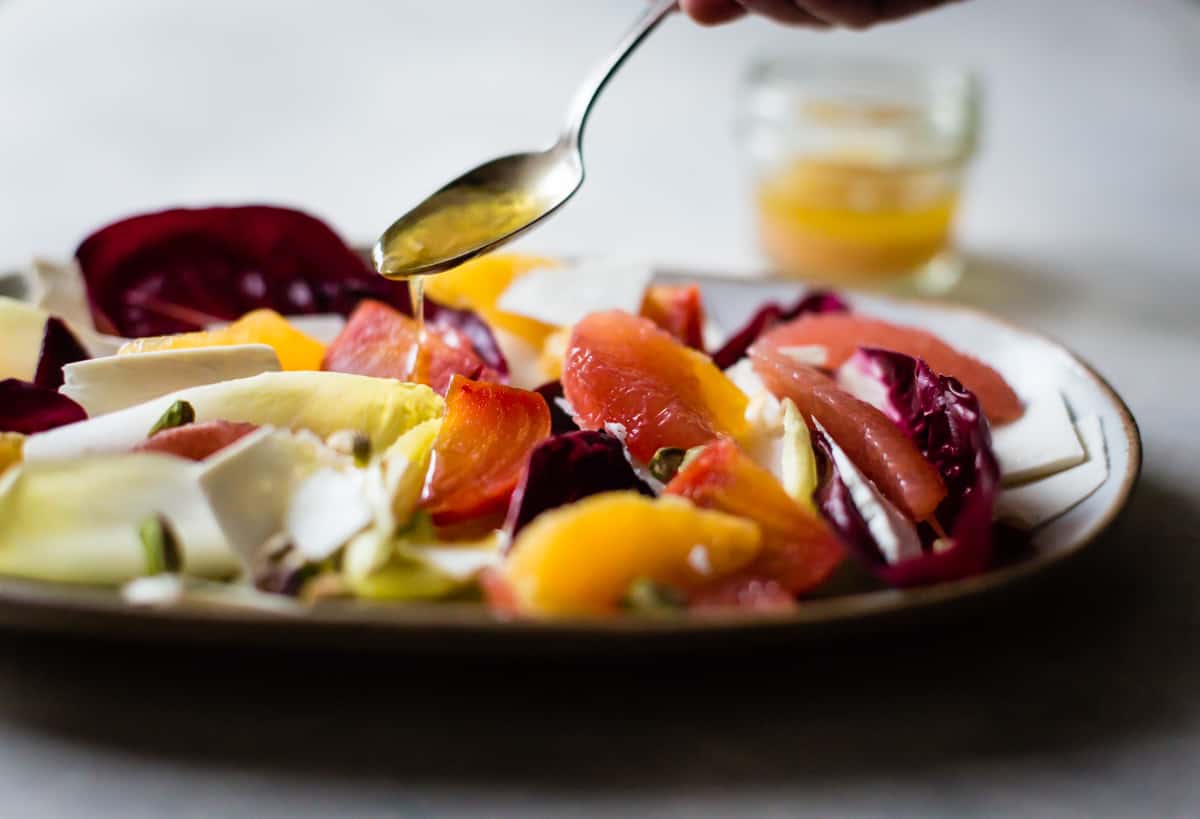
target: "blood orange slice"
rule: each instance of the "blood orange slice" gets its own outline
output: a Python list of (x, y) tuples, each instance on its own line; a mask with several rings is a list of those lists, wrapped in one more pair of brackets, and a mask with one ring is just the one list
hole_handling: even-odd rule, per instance
[(793, 594), (802, 594), (821, 584), (842, 560), (843, 551), (835, 536), (821, 518), (792, 499), (773, 475), (750, 459), (732, 440), (722, 439), (708, 445), (678, 473), (665, 489), (665, 493), (685, 497), (703, 508), (713, 509), (753, 520), (760, 525), (765, 546), (757, 560), (748, 569), (748, 577), (774, 581)]
[(916, 522), (929, 518), (946, 495), (946, 489), (936, 468), (928, 462), (907, 435), (880, 411), (839, 388), (834, 381), (814, 368), (797, 362), (767, 338), (750, 350), (755, 370), (774, 394), (791, 399), (805, 419), (816, 419), (849, 455), (855, 464), (886, 496)]
[(444, 396), (454, 375), (490, 380), (492, 374), (464, 336), (454, 329), (427, 326), (425, 338), (418, 347), (418, 334), (416, 321), (381, 302), (365, 300), (357, 308), (342, 332), (326, 351), (322, 368), (331, 371), (425, 383)]
[(955, 377), (978, 397), (989, 419), (996, 425), (1010, 422), (1020, 417), (1023, 411), (1020, 399), (999, 373), (986, 364), (970, 356), (959, 352), (929, 332), (855, 314), (827, 313), (804, 316), (772, 330), (758, 342), (760, 348), (778, 348), (820, 346), (828, 351), (827, 365), (831, 370), (839, 367), (861, 347), (873, 347), (902, 353), (923, 360), (936, 372)]
[(626, 444), (635, 457), (647, 462), (660, 447), (691, 448), (724, 435), (735, 437), (745, 429), (746, 396), (704, 355), (689, 349), (647, 319), (616, 311), (592, 314), (575, 326), (569, 345), (562, 378), (565, 396), (575, 411), (576, 419), (584, 429), (603, 429), (608, 422), (623, 425), (627, 434)]

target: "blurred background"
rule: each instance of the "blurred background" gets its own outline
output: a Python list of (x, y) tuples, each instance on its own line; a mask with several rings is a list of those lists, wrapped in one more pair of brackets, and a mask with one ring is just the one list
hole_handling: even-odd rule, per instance
[[(485, 156), (543, 145), (554, 135), (574, 85), (635, 17), (641, 0), (454, 0), (204, 0), (0, 0), (0, 261), (16, 263), (35, 253), (66, 257), (89, 230), (125, 214), (174, 205), (258, 201), (296, 205), (322, 215), (352, 239), (368, 240), (428, 191)], [(1072, 262), (1116, 254), (1140, 272), (1155, 269), (1153, 254), (1169, 238), (1190, 240), (1198, 251), (1197, 232), (1177, 237), (1173, 229), (1200, 198), (1193, 152), (1200, 117), (1195, 55), (1200, 36), (1200, 9), (1184, 0), (975, 1), (871, 32), (822, 34), (784, 29), (757, 20), (714, 30), (670, 20), (622, 72), (600, 103), (587, 140), (590, 179), (578, 200), (524, 245), (549, 252), (616, 252), (723, 272), (761, 270), (744, 161), (733, 134), (740, 81), (753, 58), (861, 54), (974, 67), (987, 83), (982, 152), (972, 168), (962, 212), (962, 244), (977, 257), (1036, 255), (1043, 247)], [(1116, 242), (1128, 234), (1136, 200), (1138, 259)]]

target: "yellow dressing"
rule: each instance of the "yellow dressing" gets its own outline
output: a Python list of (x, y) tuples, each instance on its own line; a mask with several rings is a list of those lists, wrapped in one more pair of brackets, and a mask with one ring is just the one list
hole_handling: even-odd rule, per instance
[(540, 215), (543, 209), (541, 204), (531, 195), (512, 191), (498, 191), (485, 188), (460, 187), (445, 191), (434, 196), (409, 218), (390, 228), (382, 239), (382, 257), (378, 263), (379, 274), (391, 278), (406, 278), (415, 270), (431, 263), (453, 258), (491, 243), (523, 227)]

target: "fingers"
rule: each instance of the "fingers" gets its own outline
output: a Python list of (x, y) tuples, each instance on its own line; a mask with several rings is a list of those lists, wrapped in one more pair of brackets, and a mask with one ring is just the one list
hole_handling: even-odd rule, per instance
[(803, 6), (811, 13), (827, 23), (858, 29), (865, 28), (877, 23), (902, 18), (955, 0), (795, 0), (798, 4)]
[(829, 26), (829, 21), (824, 20), (802, 7), (803, 3), (793, 0), (740, 0), (741, 4), (750, 11), (781, 23), (825, 28)]
[(698, 22), (705, 25), (715, 25), (728, 22), (744, 15), (746, 11), (744, 7), (735, 0), (681, 0), (680, 5), (682, 10)]
[(901, 18), (926, 10), (960, 0), (680, 0), (681, 8), (696, 21), (710, 26), (731, 21), (751, 12), (785, 24), (817, 27), (842, 26), (852, 28), (865, 28), (877, 23)]

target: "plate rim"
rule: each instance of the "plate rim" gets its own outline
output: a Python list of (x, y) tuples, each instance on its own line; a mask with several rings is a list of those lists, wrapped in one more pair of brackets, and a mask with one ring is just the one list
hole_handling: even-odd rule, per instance
[[(299, 604), (293, 610), (218, 606), (189, 601), (168, 606), (133, 605), (122, 599), (119, 589), (0, 576), (0, 621), (26, 630), (81, 633), (98, 630), (112, 634), (114, 625), (145, 623), (167, 628), (237, 626), (297, 629), (300, 640), (318, 630), (373, 629), (397, 635), (417, 631), (440, 634), (485, 633), (491, 637), (564, 636), (662, 637), (701, 633), (724, 633), (840, 625), (915, 612), (986, 594), (1052, 568), (1079, 554), (1108, 530), (1127, 507), (1142, 472), (1144, 457), (1140, 428), (1126, 401), (1092, 363), (1049, 333), (1033, 329), (979, 307), (928, 298), (915, 298), (844, 289), (849, 295), (876, 298), (902, 305), (952, 312), (983, 320), (1050, 346), (1073, 362), (1104, 394), (1116, 410), (1130, 456), (1115, 497), (1102, 514), (1070, 543), (981, 575), (911, 589), (883, 589), (808, 600), (784, 613), (721, 611), (670, 618), (623, 617), (543, 619), (501, 617), (476, 604), (392, 604), (361, 601), (331, 601), (310, 605)], [(654, 276), (748, 287), (793, 284), (808, 291), (818, 287), (780, 277), (738, 277), (667, 267), (656, 268)], [(89, 614), (102, 618), (96, 622), (76, 619)]]

